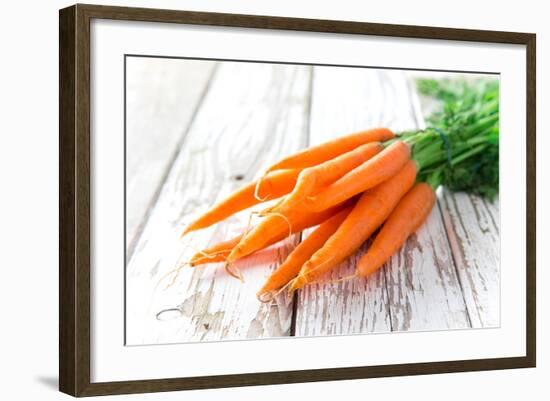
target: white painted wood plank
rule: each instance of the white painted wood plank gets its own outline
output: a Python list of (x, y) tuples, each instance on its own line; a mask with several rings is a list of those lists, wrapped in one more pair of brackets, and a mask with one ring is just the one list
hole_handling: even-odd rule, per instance
[(127, 244), (131, 244), (134, 240), (160, 182), (170, 166), (174, 153), (182, 139), (211, 76), (215, 62), (207, 61), (149, 58), (143, 57), (127, 57), (126, 62), (126, 115), (127, 119), (126, 136), (126, 189), (127, 193), (126, 216), (126, 234)]
[[(180, 261), (188, 259), (196, 249), (232, 237), (245, 228), (249, 213), (241, 213), (216, 226), (190, 235), (181, 242), (177, 239), (183, 227), (201, 212), (230, 191), (248, 181), (280, 157), (305, 146), (310, 86), (310, 67), (300, 66), (235, 63), (220, 63), (209, 89), (157, 201), (127, 269), (127, 343), (132, 344), (163, 343), (270, 337), (289, 335), (292, 309), (290, 301), (282, 297), (272, 306), (260, 304), (254, 295), (264, 280), (288, 252), (294, 239), (237, 263), (245, 278), (244, 284), (228, 276), (219, 265), (213, 264), (200, 268), (182, 270), (174, 285), (164, 290), (164, 284), (155, 290), (155, 284)], [(162, 315), (163, 321), (155, 319), (156, 313), (167, 308), (178, 308)]]
[[(387, 332), (391, 331), (391, 325), (385, 277), (383, 273), (373, 275), (369, 280), (359, 279), (328, 284), (324, 282), (307, 286), (299, 292), (297, 299), (295, 336), (317, 336), (355, 334), (375, 332)], [(364, 246), (358, 253), (335, 269), (324, 280), (334, 280), (352, 274), (355, 270), (355, 265), (365, 248)]]
[[(351, 334), (397, 330), (414, 330), (467, 327), (469, 323), (448, 244), (445, 238), (440, 214), (434, 211), (423, 228), (412, 237), (398, 254), (385, 266), (366, 280), (356, 280), (338, 283), (318, 283), (301, 291), (298, 298), (296, 322), (296, 335), (318, 335)], [(317, 67), (314, 69), (311, 119), (311, 142), (320, 142), (334, 136), (357, 130), (378, 126), (387, 126), (397, 131), (417, 128), (416, 114), (411, 104), (411, 92), (405, 74), (400, 71), (356, 69), (332, 69)], [(359, 252), (332, 272), (329, 280), (352, 274), (355, 269), (355, 264), (365, 250), (364, 246)]]
[(471, 322), (473, 328), (498, 327), (500, 323), (500, 252), (498, 199), (491, 203), (477, 196), (463, 193), (454, 193), (444, 190), (441, 205), (445, 224), (455, 260)]

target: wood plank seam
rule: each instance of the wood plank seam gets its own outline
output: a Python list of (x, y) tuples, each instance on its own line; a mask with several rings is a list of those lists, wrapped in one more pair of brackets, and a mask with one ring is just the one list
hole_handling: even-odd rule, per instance
[[(311, 115), (313, 95), (313, 86), (315, 70), (315, 66), (310, 66), (309, 83), (309, 94), (307, 102), (307, 107), (306, 112), (308, 117), (307, 122), (305, 141), (304, 148), (306, 148), (310, 145), (311, 127)], [(296, 334), (296, 324), (298, 304), (299, 299), (298, 295), (298, 291), (295, 291), (292, 296), (292, 311), (290, 331), (289, 337), (294, 337)], [(305, 234), (300, 233), (297, 245), (303, 240)]]
[[(421, 129), (424, 128), (424, 120), (421, 114), (419, 114), (420, 108), (417, 96), (415, 96), (413, 85), (411, 80), (407, 79), (407, 91), (411, 106), (411, 114), (415, 123), (417, 129)], [(394, 327), (394, 318), (391, 305), (390, 304), (391, 300), (389, 288), (390, 275), (391, 275), (390, 269), (390, 265), (387, 261), (382, 268), (382, 272), (381, 276), (383, 277), (386, 296), (388, 301), (389, 328), (391, 332), (397, 331), (397, 327)]]
[[(453, 263), (453, 266), (455, 273), (461, 292), (462, 297), (465, 307), (466, 314), (470, 328), (473, 327), (472, 323), (472, 319), (469, 308), (467, 307), (467, 303), (463, 285), (461, 277), (458, 270), (458, 263), (457, 258), (453, 250), (447, 229), (445, 226), (444, 232), (447, 242), (451, 251), (451, 255)], [(444, 216), (440, 202), (438, 199), (437, 203), (437, 207), (442, 220), (445, 221)]]
[[(388, 270), (388, 266), (386, 262), (383, 267), (382, 266), (383, 272), (382, 276), (384, 280), (384, 289), (385, 287), (386, 298), (389, 303), (390, 297), (390, 295), (388, 285), (388, 280), (389, 282), (388, 275), (390, 274)], [(394, 330), (393, 323), (392, 308), (388, 306), (389, 323), (389, 327), (391, 332), (395, 331)]]

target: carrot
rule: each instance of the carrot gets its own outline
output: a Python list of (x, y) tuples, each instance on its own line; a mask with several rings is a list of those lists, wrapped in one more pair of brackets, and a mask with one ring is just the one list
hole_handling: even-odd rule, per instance
[(301, 288), (305, 285), (314, 281), (324, 273), (329, 271), (360, 248), (360, 247), (385, 220), (405, 193), (413, 186), (416, 177), (417, 169), (415, 162), (409, 161), (394, 177), (367, 191), (363, 194), (353, 209), (338, 229), (327, 241), (303, 266), (299, 274), (292, 282), (290, 287), (291, 291)]
[(339, 203), (355, 195), (373, 187), (387, 180), (401, 170), (410, 157), (410, 149), (409, 145), (402, 141), (396, 141), (379, 153), (342, 177), (327, 187), (318, 194), (307, 198), (301, 205), (305, 209), (316, 211), (322, 210)]
[(225, 261), (227, 256), (233, 248), (237, 245), (244, 235), (245, 234), (241, 234), (226, 241), (219, 242), (211, 247), (198, 252), (193, 255), (189, 262), (189, 266), (193, 267), (197, 265), (208, 263), (213, 263)]
[(279, 266), (270, 276), (262, 288), (258, 291), (257, 295), (259, 299), (268, 299), (264, 296), (271, 294), (283, 287), (298, 274), (302, 266), (327, 240), (337, 229), (350, 212), (353, 207), (349, 206), (322, 223), (293, 250), (287, 257), (284, 263)]
[(386, 128), (378, 128), (359, 132), (338, 138), (313, 147), (308, 148), (281, 160), (267, 169), (267, 173), (275, 170), (284, 169), (293, 169), (297, 168), (301, 169), (313, 166), (332, 159), (342, 154), (352, 150), (361, 145), (371, 142), (382, 142), (394, 138), (394, 133)]
[[(228, 256), (236, 245), (240, 242), (244, 234), (241, 234), (227, 241), (220, 242), (212, 247), (196, 253), (190, 260), (189, 265), (192, 267), (208, 263), (226, 262)], [(274, 238), (267, 242), (264, 247), (257, 250), (258, 251), (268, 247), (286, 238), (287, 232)]]
[[(189, 262), (190, 266), (195, 266), (208, 263), (227, 261), (229, 255), (232, 251), (239, 243), (245, 235), (241, 234), (229, 240), (221, 242), (211, 247), (196, 253)], [(300, 232), (307, 228), (320, 224), (339, 211), (339, 207), (335, 207), (321, 213), (306, 214), (302, 213), (302, 217), (297, 219), (293, 226), (292, 234)], [(274, 234), (264, 243), (253, 251), (246, 254), (248, 255), (256, 251), (263, 249), (280, 241), (289, 236), (289, 230), (287, 224), (282, 224), (277, 226)], [(233, 260), (236, 260), (247, 255), (239, 255)]]
[(360, 146), (335, 158), (322, 163), (316, 166), (304, 169), (300, 173), (294, 189), (289, 196), (285, 198), (283, 202), (273, 207), (272, 211), (282, 212), (291, 208), (300, 202), (307, 196), (316, 192), (321, 188), (326, 186), (332, 183), (360, 165), (373, 157), (384, 149), (381, 143), (377, 142), (372, 142)]
[(417, 230), (426, 219), (434, 206), (436, 198), (433, 190), (431, 186), (425, 183), (418, 183), (403, 197), (382, 227), (380, 231), (367, 251), (360, 259), (357, 268), (356, 274), (362, 277), (367, 276), (381, 267), (405, 242), (408, 237)]
[(319, 224), (332, 216), (343, 208), (350, 205), (345, 203), (317, 213), (310, 213), (299, 211), (291, 211), (286, 214), (271, 214), (265, 217), (259, 224), (246, 234), (228, 256), (226, 261), (232, 262), (265, 247), (270, 241), (280, 235), (285, 234), (285, 237), (301, 231), (306, 228)]
[(222, 250), (216, 253), (212, 254), (195, 254), (189, 262), (189, 266), (192, 267), (210, 263), (217, 263), (224, 262), (232, 249), (228, 250)]
[(278, 198), (292, 191), (296, 183), (297, 178), (300, 172), (299, 168), (276, 171), (262, 178), (261, 192), (255, 196), (255, 190), (258, 182), (250, 183), (239, 189), (211, 208), (197, 219), (187, 226), (182, 236), (192, 231), (208, 227), (240, 211), (262, 202)]

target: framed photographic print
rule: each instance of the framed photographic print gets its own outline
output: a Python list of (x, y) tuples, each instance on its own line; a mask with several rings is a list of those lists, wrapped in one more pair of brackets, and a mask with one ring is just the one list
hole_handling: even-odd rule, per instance
[(76, 396), (147, 392), (530, 367), (535, 367), (535, 34), (86, 5), (76, 5), (60, 11), (60, 391)]

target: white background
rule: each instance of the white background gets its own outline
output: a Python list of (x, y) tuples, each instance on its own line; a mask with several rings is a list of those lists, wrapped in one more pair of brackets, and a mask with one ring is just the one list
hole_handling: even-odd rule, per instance
[[(60, 399), (66, 397), (55, 392), (57, 372), (57, 111), (57, 9), (71, 3), (53, 0), (46, 2), (12, 2), (4, 9), (1, 27), (2, 58), (0, 80), (2, 111), (0, 121), (0, 153), (2, 192), (0, 217), (3, 278), (0, 282), (2, 325), (0, 333), (2, 387), (0, 391), (12, 399)], [(538, 36), (538, 149), (548, 149), (550, 140), (541, 133), (548, 132), (548, 117), (541, 112), (550, 107), (548, 91), (548, 44), (550, 29), (544, 21), (543, 2), (525, 1), (515, 8), (496, 1), (476, 2), (464, 1), (451, 7), (441, 2), (382, 2), (373, 7), (361, 2), (331, 2), (326, 4), (284, 1), (233, 1), (221, 3), (211, 0), (181, 1), (155, 1), (154, 6), (159, 7), (317, 18), (357, 20), (379, 22), (536, 32)], [(543, 254), (542, 239), (548, 237), (548, 211), (539, 206), (538, 215), (538, 292), (539, 360), (537, 369), (353, 381), (205, 391), (156, 395), (128, 396), (118, 399), (183, 399), (210, 400), (223, 398), (244, 400), (294, 398), (307, 396), (319, 399), (333, 399), (341, 394), (364, 394), (379, 398), (463, 399), (467, 397), (499, 399), (544, 398), (536, 392), (545, 389), (543, 377), (550, 375), (550, 355), (543, 341), (545, 324), (543, 317), (550, 298), (543, 290), (547, 275), (543, 269), (548, 263), (548, 253)], [(548, 189), (542, 186), (544, 171), (550, 168), (548, 159), (539, 151), (539, 205), (548, 203)], [(152, 2), (126, 1), (98, 3), (138, 6), (153, 6)]]

